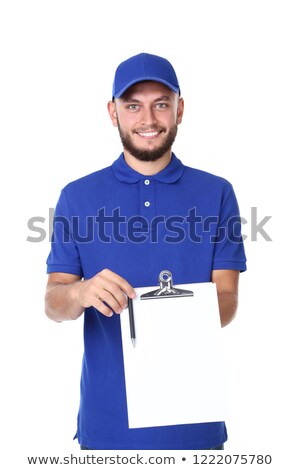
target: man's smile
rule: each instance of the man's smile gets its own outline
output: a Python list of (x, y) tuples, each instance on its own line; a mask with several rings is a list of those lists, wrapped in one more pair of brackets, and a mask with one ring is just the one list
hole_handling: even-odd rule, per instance
[(143, 138), (148, 139), (152, 139), (157, 137), (162, 131), (148, 131), (144, 132), (137, 132), (138, 135)]

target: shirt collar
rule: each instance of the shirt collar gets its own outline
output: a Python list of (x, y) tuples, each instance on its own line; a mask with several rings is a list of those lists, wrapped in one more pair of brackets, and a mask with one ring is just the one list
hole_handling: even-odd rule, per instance
[[(145, 179), (146, 175), (139, 173), (130, 167), (126, 162), (124, 158), (124, 153), (122, 153), (118, 159), (114, 161), (112, 165), (112, 169), (114, 174), (119, 181), (127, 183), (135, 183), (141, 180), (141, 179)], [(172, 152), (171, 161), (163, 170), (156, 174), (149, 177), (154, 180), (164, 183), (174, 183), (181, 178), (184, 170), (184, 166), (180, 160)]]

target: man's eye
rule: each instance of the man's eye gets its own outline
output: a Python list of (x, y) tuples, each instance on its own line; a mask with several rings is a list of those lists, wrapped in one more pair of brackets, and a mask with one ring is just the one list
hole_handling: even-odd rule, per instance
[(164, 109), (167, 108), (167, 104), (165, 103), (157, 103), (156, 107), (160, 109)]
[(129, 104), (127, 108), (131, 110), (137, 110), (138, 109), (138, 105), (134, 104)]

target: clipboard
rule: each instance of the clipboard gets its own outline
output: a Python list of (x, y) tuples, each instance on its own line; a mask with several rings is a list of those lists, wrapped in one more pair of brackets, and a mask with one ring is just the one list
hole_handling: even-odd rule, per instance
[(198, 283), (173, 286), (172, 274), (165, 270), (159, 274), (160, 289), (148, 287), (135, 289), (137, 296), (133, 301), (134, 322), (136, 337), (135, 348), (132, 344), (128, 308), (120, 314), (129, 428), (137, 428), (221, 421), (225, 420), (227, 407), (225, 373), (222, 361), (223, 353), (221, 328), (216, 287), (213, 283)]

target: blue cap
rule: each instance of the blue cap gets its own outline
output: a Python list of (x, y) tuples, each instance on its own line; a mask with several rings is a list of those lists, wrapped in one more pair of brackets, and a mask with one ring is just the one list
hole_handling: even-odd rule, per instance
[(119, 65), (116, 71), (113, 86), (113, 98), (119, 98), (128, 88), (137, 83), (143, 81), (155, 81), (164, 84), (176, 93), (180, 93), (180, 89), (177, 77), (174, 69), (170, 62), (164, 58), (154, 55), (146, 53), (141, 53), (126, 60)]

